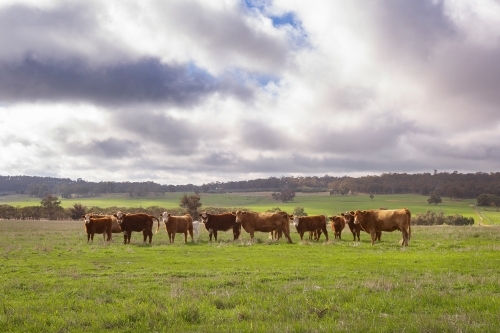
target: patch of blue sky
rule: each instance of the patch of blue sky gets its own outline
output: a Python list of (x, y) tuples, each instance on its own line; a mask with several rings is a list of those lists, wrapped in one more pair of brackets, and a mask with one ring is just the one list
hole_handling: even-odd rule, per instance
[(296, 28), (299, 27), (296, 20), (296, 16), (292, 12), (288, 12), (280, 16), (271, 16), (270, 18), (272, 21), (274, 26), (277, 27), (285, 25), (289, 25)]

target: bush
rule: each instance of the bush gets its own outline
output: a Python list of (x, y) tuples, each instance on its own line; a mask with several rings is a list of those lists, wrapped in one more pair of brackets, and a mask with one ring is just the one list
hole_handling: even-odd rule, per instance
[(411, 223), (414, 225), (444, 225), (442, 224), (459, 226), (470, 225), (474, 225), (474, 219), (465, 217), (461, 215), (457, 214), (446, 216), (441, 212), (437, 213), (430, 211), (425, 212), (427, 213), (421, 214), (417, 214), (412, 217)]

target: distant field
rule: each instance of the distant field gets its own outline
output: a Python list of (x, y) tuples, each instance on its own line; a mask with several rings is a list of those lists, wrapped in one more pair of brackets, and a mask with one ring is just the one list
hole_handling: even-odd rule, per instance
[(208, 243), (208, 234), (203, 227), (199, 242), (183, 244), (177, 237), (175, 244), (169, 244), (165, 229), (153, 236), (153, 245), (143, 245), (141, 233), (133, 233), (131, 245), (123, 245), (121, 235), (115, 234), (110, 244), (104, 244), (100, 235), (89, 245), (81, 221), (0, 221), (0, 332), (218, 332), (498, 332), (500, 322), (500, 226), (434, 227), (413, 227), (410, 246), (402, 250), (398, 244), (401, 232), (383, 233), (381, 241), (372, 246), (366, 233), (361, 233), (361, 244), (355, 244), (348, 230), (344, 230), (342, 239), (325, 242), (300, 242), (297, 232), (292, 228), (293, 244), (267, 241), (267, 233), (257, 233), (255, 244), (249, 245), (249, 235), (243, 231), (241, 241), (232, 242), (230, 233), (220, 233), (218, 242)]
[[(428, 196), (412, 195), (376, 195), (371, 200), (368, 195), (344, 196), (331, 196), (327, 193), (320, 193), (308, 194), (298, 193), (291, 203), (282, 203), (274, 200), (269, 192), (257, 192), (252, 193), (200, 194), (203, 206), (200, 208), (212, 207), (246, 208), (261, 212), (276, 207), (291, 213), (296, 206), (303, 207), (309, 215), (322, 214), (331, 215), (350, 210), (361, 209), (377, 209), (383, 207), (390, 209), (407, 208), (414, 214), (423, 213), (429, 210), (437, 212), (442, 212), (446, 215), (458, 214), (474, 218), (476, 222), (482, 222), (486, 224), (500, 224), (500, 212), (494, 211), (486, 211), (480, 216), (474, 207), (476, 200), (472, 199), (451, 201), (447, 198), (443, 198), (443, 203), (436, 205), (429, 205), (427, 202)], [(130, 198), (127, 194), (106, 196), (90, 198), (63, 199), (61, 205), (66, 208), (71, 207), (76, 203), (80, 203), (88, 207), (95, 206), (104, 208), (109, 207), (144, 207), (159, 206), (168, 209), (178, 208), (180, 199), (185, 193), (166, 193), (165, 197), (147, 198)], [(0, 204), (6, 204), (23, 207), (40, 204), (40, 199), (32, 198), (25, 196), (2, 196), (0, 200)]]

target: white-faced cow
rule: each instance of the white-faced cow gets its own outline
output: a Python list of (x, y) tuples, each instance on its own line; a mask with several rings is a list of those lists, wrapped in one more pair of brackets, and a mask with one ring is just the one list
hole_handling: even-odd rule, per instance
[(143, 232), (144, 243), (149, 236), (149, 245), (152, 241), (153, 232), (152, 232), (154, 223), (153, 219), (156, 219), (158, 222), (158, 226), (156, 232), (158, 232), (159, 228), (159, 220), (157, 217), (150, 215), (141, 213), (137, 214), (124, 214), (120, 211), (112, 215), (117, 218), (118, 225), (119, 224), (124, 236), (124, 244), (130, 243), (131, 236), (132, 232)]
[(315, 240), (319, 240), (320, 236), (321, 236), (321, 232), (325, 234), (326, 239), (328, 242), (328, 234), (326, 226), (327, 222), (327, 219), (325, 215), (307, 216), (299, 216), (289, 215), (290, 220), (292, 220), (295, 227), (300, 236), (301, 240), (303, 240), (303, 236), (306, 231), (309, 231), (309, 238), (313, 235)]
[(233, 235), (233, 241), (238, 239), (241, 231), (241, 224), (236, 222), (236, 216), (230, 213), (218, 214), (212, 214), (204, 212), (198, 215), (201, 219), (201, 220), (205, 225), (205, 227), (209, 233), (209, 238), (212, 242), (212, 234), (217, 242), (217, 235), (218, 231), (227, 231), (232, 229)]
[(289, 222), (289, 218), (287, 212), (263, 213), (255, 213), (238, 210), (238, 211), (232, 213), (236, 218), (236, 223), (240, 223), (244, 230), (250, 234), (251, 240), (253, 242), (255, 231), (262, 232), (281, 231), (288, 240), (289, 243), (293, 243), (290, 237)]
[(185, 244), (187, 241), (187, 236), (189, 232), (192, 241), (194, 241), (193, 236), (193, 221), (192, 216), (188, 214), (181, 216), (173, 216), (167, 212), (163, 212), (160, 216), (165, 224), (165, 227), (168, 234), (170, 243), (174, 243), (176, 233), (180, 233), (184, 234), (185, 238)]
[(408, 246), (411, 235), (411, 212), (405, 208), (404, 209), (390, 210), (377, 210), (363, 211), (357, 210), (351, 213), (354, 217), (354, 224), (360, 224), (363, 229), (364, 230), (370, 233), (372, 240), (372, 246), (374, 243), (376, 238), (377, 232), (382, 231), (391, 232), (395, 230), (400, 230), (402, 234), (401, 246)]
[(332, 231), (333, 229), (335, 235), (335, 239), (337, 239), (341, 240), (341, 235), (342, 231), (345, 227), (346, 222), (343, 216), (333, 216), (329, 218), (332, 223), (331, 222)]
[[(356, 237), (357, 237), (357, 241), (360, 242), (360, 232), (362, 229), (360, 224), (355, 224), (354, 221), (354, 215), (349, 212), (344, 212), (346, 213), (341, 213), (341, 215), (344, 219), (350, 230), (353, 235), (353, 240), (356, 241)], [(382, 232), (377, 230), (376, 234), (376, 238), (375, 240), (381, 241), (381, 236)]]
[(107, 234), (107, 241), (111, 241), (112, 237), (112, 219), (109, 217), (94, 217), (90, 214), (82, 215), (82, 216), (87, 234), (87, 241), (91, 240), (93, 243), (94, 234), (103, 234), (104, 238)]

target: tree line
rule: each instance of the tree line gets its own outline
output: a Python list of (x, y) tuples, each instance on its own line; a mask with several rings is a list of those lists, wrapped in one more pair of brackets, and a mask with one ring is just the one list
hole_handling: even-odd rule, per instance
[(22, 194), (42, 198), (51, 195), (59, 196), (63, 198), (99, 196), (103, 194), (122, 193), (127, 193), (132, 197), (161, 196), (168, 192), (222, 193), (229, 192), (247, 192), (262, 191), (275, 192), (277, 197), (284, 192), (292, 193), (299, 192), (321, 192), (328, 191), (332, 195), (351, 195), (359, 193), (366, 193), (374, 195), (389, 194), (417, 194), (428, 196), (431, 192), (443, 197), (454, 199), (476, 198), (480, 195), (486, 193), (491, 195), (500, 196), (500, 172), (493, 173), (475, 172), (477, 173), (440, 172), (434, 171), (434, 173), (419, 173), (415, 174), (399, 173), (384, 173), (378, 176), (372, 175), (360, 177), (337, 177), (326, 175), (322, 176), (274, 177), (241, 181), (214, 182), (197, 185), (190, 184), (182, 185), (163, 185), (152, 182), (89, 182), (81, 179), (73, 180), (65, 178), (38, 177), (26, 176), (0, 176), (0, 195), (13, 194)]

